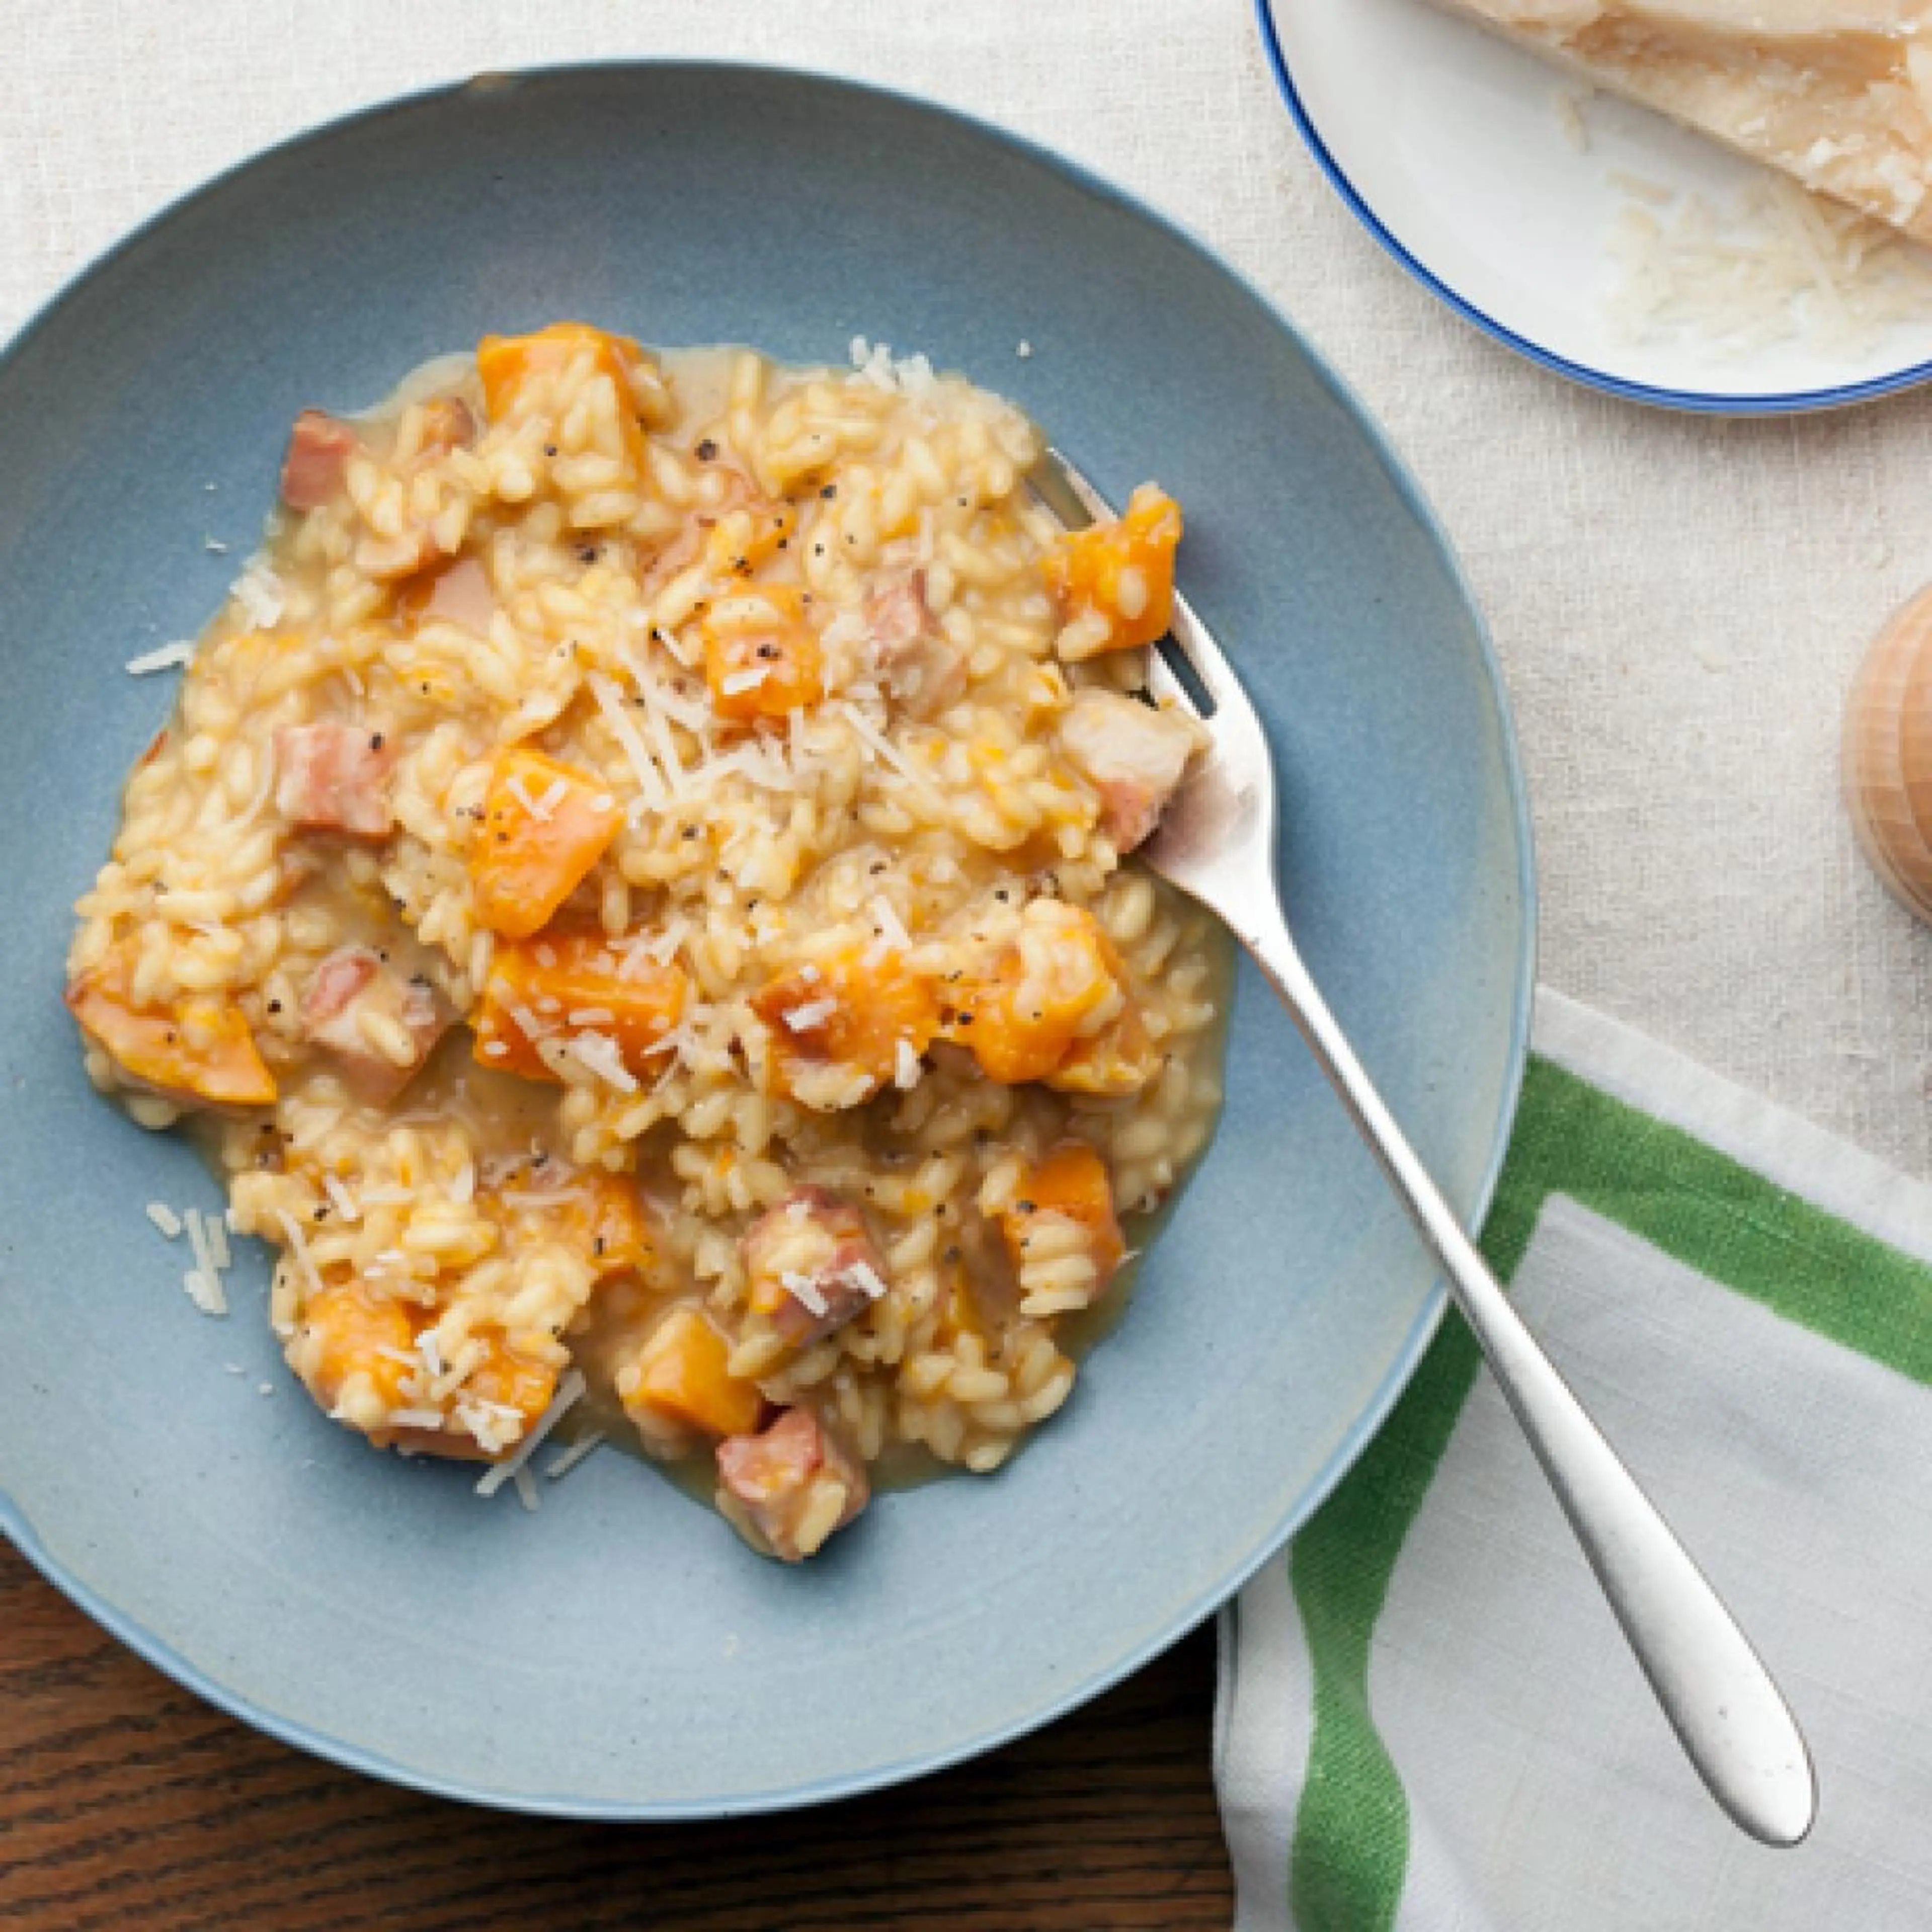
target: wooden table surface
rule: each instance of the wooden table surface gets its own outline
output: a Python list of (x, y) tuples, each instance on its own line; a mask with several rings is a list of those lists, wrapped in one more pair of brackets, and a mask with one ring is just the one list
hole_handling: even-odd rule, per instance
[(945, 1927), (948, 1932), (1226, 1931), (1232, 1900), (1209, 1774), (1213, 1638), (1204, 1630), (1146, 1672), (1074, 1717), (999, 1753), (904, 1789), (806, 1813), (694, 1826), (614, 1826), (514, 1818), (392, 1789), (294, 1752), (214, 1710), (122, 1649), (0, 1543), (0, 1924), (28, 1932), (530, 1932), (530, 1928), (652, 1928), (652, 1932), (863, 1932)]

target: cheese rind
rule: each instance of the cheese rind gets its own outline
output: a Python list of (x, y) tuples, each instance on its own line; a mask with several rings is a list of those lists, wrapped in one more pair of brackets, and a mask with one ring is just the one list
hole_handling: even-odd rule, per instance
[(1435, 0), (1435, 3), (1568, 68), (1596, 86), (1633, 100), (1928, 242), (1932, 242), (1932, 0)]

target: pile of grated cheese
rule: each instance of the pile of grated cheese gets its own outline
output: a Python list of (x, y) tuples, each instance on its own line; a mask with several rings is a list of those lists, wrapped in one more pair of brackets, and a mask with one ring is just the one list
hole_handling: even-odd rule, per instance
[(222, 1213), (206, 1214), (192, 1206), (178, 1212), (166, 1204), (156, 1200), (146, 1204), (147, 1217), (166, 1239), (175, 1240), (186, 1232), (193, 1256), (193, 1264), (183, 1276), (183, 1287), (188, 1297), (202, 1313), (215, 1317), (226, 1316), (229, 1310), (224, 1276), (232, 1264), (226, 1216)]
[(1619, 170), (1609, 178), (1624, 197), (1606, 242), (1616, 279), (1604, 309), (1606, 323), (1628, 344), (1687, 338), (1735, 355), (1800, 341), (1812, 350), (1851, 357), (1870, 352), (1900, 325), (1932, 319), (1932, 256), (1891, 228), (1769, 174), (1720, 203)]

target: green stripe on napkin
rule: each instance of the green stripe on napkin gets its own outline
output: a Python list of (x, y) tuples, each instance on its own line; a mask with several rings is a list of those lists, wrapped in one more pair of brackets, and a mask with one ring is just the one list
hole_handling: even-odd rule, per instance
[[(1453, 1843), (1432, 1841), (1432, 1864), (1448, 1873), (1440, 1910), (1414, 1894), (1416, 1805), (1376, 1692), (1385, 1604), (1418, 1519), (1435, 1502), (1447, 1454), (1479, 1385), (1480, 1355), (1466, 1327), (1452, 1314), (1383, 1430), (1288, 1553), (1289, 1594), (1250, 1588), (1223, 1642), (1240, 1647), (1224, 1677), (1222, 1787), (1246, 1928), (1292, 1925), (1300, 1932), (1385, 1932), (1397, 1926), (1510, 1926), (1511, 1918), (1484, 1917), (1481, 1894)], [(1922, 1384), (1932, 1383), (1932, 1267), (1784, 1183), (1831, 1176), (1840, 1202), (1872, 1199), (1874, 1165), (1768, 1108), (1758, 1109), (1774, 1158), (1752, 1163), (1750, 1102), (1725, 1089), (1726, 1151), (1666, 1113), (1715, 1083), (1666, 1053), (1545, 995), (1516, 1131), (1483, 1240), (1487, 1256), (1505, 1282), (1515, 1278), (1555, 1197), (1609, 1226), (1633, 1266), (1676, 1263), (1687, 1285), (1718, 1284), (1817, 1336)], [(1306, 1755), (1288, 1768), (1292, 1792), (1238, 1790), (1245, 1678), (1305, 1700)], [(1271, 1820), (1286, 1874), (1256, 1872), (1255, 1819)], [(1590, 1320), (1616, 1322), (1619, 1280), (1589, 1281)], [(1710, 1362), (1732, 1397), (1751, 1380), (1751, 1363)], [(1916, 1185), (1898, 1178), (1889, 1194), (1922, 1207)], [(1620, 1444), (1641, 1472), (1651, 1466), (1625, 1429)], [(1538, 1740), (1520, 1752), (1526, 1775), (1536, 1775)], [(1653, 1721), (1659, 1750), (1674, 1748), (1658, 1718)], [(1541, 1050), (1550, 1032), (1559, 1036), (1561, 1058)], [(1510, 1746), (1490, 1740), (1491, 1754), (1506, 1763)], [(1828, 1764), (1823, 1767), (1828, 1818), (1833, 1794)], [(1720, 1915), (1684, 1923), (1729, 1925)]]

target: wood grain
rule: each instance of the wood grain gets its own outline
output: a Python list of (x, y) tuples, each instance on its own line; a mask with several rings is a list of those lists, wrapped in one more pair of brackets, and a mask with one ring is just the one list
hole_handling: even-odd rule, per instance
[(1204, 1631), (1084, 1712), (991, 1756), (904, 1789), (807, 1813), (692, 1826), (613, 1826), (524, 1819), (453, 1804), (376, 1784), (297, 1754), (214, 1711), (123, 1650), (0, 1544), (0, 1924), (38, 1932), (530, 1932), (530, 1928), (656, 1928), (668, 1932), (1226, 1932), (1232, 1902), (1209, 1772), (1213, 1640)]

